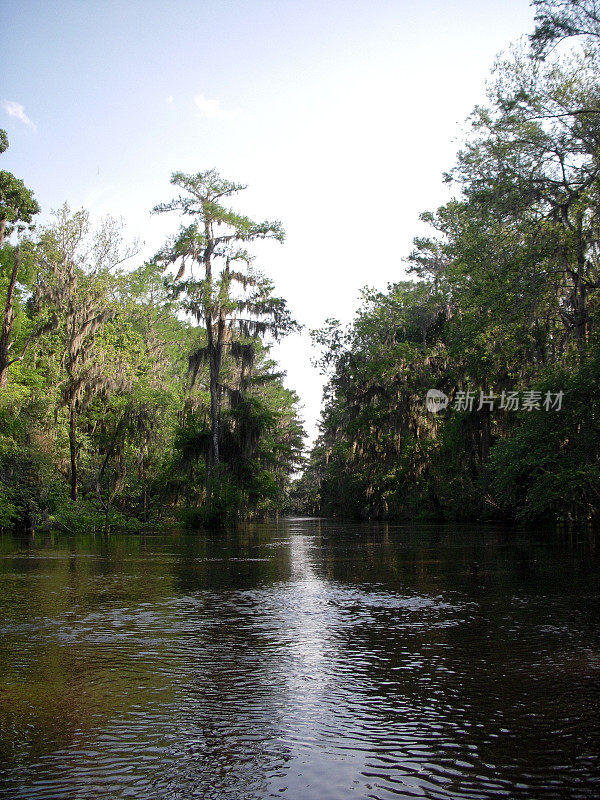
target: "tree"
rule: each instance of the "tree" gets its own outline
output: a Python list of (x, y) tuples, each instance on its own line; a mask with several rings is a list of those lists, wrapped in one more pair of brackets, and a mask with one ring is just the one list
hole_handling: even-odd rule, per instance
[[(420, 282), (389, 287), (387, 293), (366, 293), (354, 323), (345, 333), (333, 324), (317, 333), (317, 341), (327, 348), (321, 363), (334, 369), (326, 389), (320, 436), (299, 489), (305, 508), (371, 516), (420, 514), (476, 517), (499, 514), (525, 519), (552, 515), (575, 519), (598, 520), (598, 403), (592, 392), (597, 385), (600, 314), (600, 147), (599, 15), (596, 0), (535, 0), (537, 26), (528, 51), (519, 46), (497, 63), (487, 106), (474, 109), (471, 132), (448, 179), (456, 181), (457, 198), (422, 218), (434, 228), (433, 237), (417, 239), (409, 261)], [(529, 390), (541, 397), (564, 390), (567, 408), (558, 414), (541, 405), (508, 412), (501, 398)], [(428, 387), (442, 389), (449, 397), (448, 409), (435, 415), (425, 411), (423, 400)], [(454, 402), (468, 391), (482, 399), (471, 410)], [(497, 404), (492, 408), (482, 401), (493, 393)]]
[(535, 57), (542, 58), (547, 55), (550, 49), (562, 41), (572, 37), (581, 37), (592, 41), (600, 39), (600, 11), (597, 0), (533, 0), (532, 4), (536, 9), (535, 18), (536, 27), (530, 39)]
[[(31, 191), (26, 188), (22, 182), (9, 172), (2, 170), (0, 174), (0, 249), (4, 244), (5, 237), (10, 236), (13, 231), (21, 232), (31, 225), (32, 219), (40, 210)], [(0, 335), (0, 387), (4, 387), (8, 380), (8, 371), (11, 364), (20, 359), (31, 341), (41, 330), (28, 339), (18, 357), (11, 359), (11, 335), (14, 319), (15, 292), (22, 260), (21, 255), (21, 244), (12, 249), (12, 264), (7, 285), (2, 328)], [(0, 154), (8, 148), (8, 139), (5, 131), (0, 129)]]
[(599, 226), (598, 201), (600, 189), (600, 86), (597, 56), (593, 51), (585, 50), (548, 63), (540, 62), (516, 48), (511, 57), (496, 64), (495, 79), (489, 90), (491, 108), (476, 108), (472, 116), (472, 134), (459, 155), (458, 167), (452, 172), (469, 204), (505, 223), (525, 224), (541, 249), (546, 249), (543, 268), (548, 278), (548, 285), (560, 298), (558, 314), (567, 339), (583, 352), (594, 324), (590, 314), (589, 295), (600, 287), (600, 274), (596, 246)]
[(174, 173), (170, 182), (185, 192), (171, 202), (155, 206), (154, 213), (177, 211), (192, 218), (191, 224), (182, 226), (178, 234), (154, 257), (161, 266), (178, 265), (178, 271), (172, 283), (174, 293), (182, 297), (183, 308), (205, 327), (207, 343), (190, 356), (190, 366), (193, 381), (203, 364), (208, 364), (210, 401), (210, 454), (207, 466), (207, 500), (210, 505), (219, 476), (222, 398), (225, 391), (236, 391), (222, 383), (223, 356), (226, 349), (241, 365), (241, 383), (254, 358), (253, 340), (266, 333), (279, 338), (296, 327), (284, 300), (272, 295), (272, 283), (252, 269), (252, 258), (243, 245), (259, 239), (272, 239), (283, 241), (284, 233), (280, 222), (255, 222), (223, 205), (223, 200), (236, 194), (246, 187), (223, 179), (214, 169), (193, 175)]
[(35, 300), (53, 312), (59, 321), (58, 335), (61, 349), (61, 364), (65, 372), (61, 382), (63, 401), (68, 410), (69, 432), (71, 500), (78, 499), (78, 456), (77, 417), (99, 391), (118, 388), (122, 376), (108, 372), (102, 353), (96, 346), (98, 333), (108, 321), (114, 318), (116, 312), (113, 294), (116, 288), (113, 272), (117, 266), (134, 255), (135, 247), (123, 247), (120, 223), (107, 217), (96, 232), (92, 232), (88, 213), (82, 209), (72, 214), (66, 203), (55, 215), (57, 221), (43, 232), (38, 250), (40, 276)]

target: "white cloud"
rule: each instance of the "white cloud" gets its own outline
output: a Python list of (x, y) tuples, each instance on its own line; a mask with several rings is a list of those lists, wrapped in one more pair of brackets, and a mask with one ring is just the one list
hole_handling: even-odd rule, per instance
[(13, 101), (4, 101), (3, 105), (5, 110), (11, 117), (15, 117), (34, 130), (37, 130), (35, 123), (29, 118), (25, 112), (23, 105)]
[(203, 94), (194, 95), (194, 102), (201, 115), (211, 119), (231, 119), (238, 115), (239, 110), (229, 111), (221, 108), (219, 101), (207, 98)]
[(173, 106), (174, 104), (174, 97), (173, 95), (169, 95), (167, 98), (167, 102), (169, 106)]

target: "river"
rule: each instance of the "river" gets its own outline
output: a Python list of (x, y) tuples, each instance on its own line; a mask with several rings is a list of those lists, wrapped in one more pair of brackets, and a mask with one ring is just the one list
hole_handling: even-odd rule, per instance
[(597, 541), (590, 533), (466, 526), (355, 525), (323, 520), (285, 519), (277, 523), (251, 525), (230, 534), (188, 534), (0, 537), (0, 798), (215, 800), (319, 800), (425, 798), (448, 800), (499, 798), (597, 798), (600, 794), (600, 568)]

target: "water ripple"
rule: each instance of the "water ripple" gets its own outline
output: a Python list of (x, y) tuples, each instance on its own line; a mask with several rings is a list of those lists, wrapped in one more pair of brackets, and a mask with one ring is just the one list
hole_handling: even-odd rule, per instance
[[(224, 542), (173, 538), (153, 541), (150, 552), (79, 553), (51, 552), (42, 557), (3, 556), (0, 634), (0, 797), (100, 800), (106, 798), (253, 800), (282, 796), (295, 800), (421, 798), (448, 800), (499, 798), (593, 798), (600, 788), (598, 677), (600, 650), (593, 595), (588, 585), (540, 594), (538, 585), (531, 592), (504, 563), (497, 567), (498, 584), (483, 594), (476, 580), (462, 584), (456, 579), (477, 542), (451, 548), (442, 561), (422, 538), (379, 536), (372, 525), (360, 539), (355, 530), (315, 534), (315, 524), (293, 520), (287, 529), (263, 530), (263, 537)], [(491, 549), (490, 561), (507, 553)]]

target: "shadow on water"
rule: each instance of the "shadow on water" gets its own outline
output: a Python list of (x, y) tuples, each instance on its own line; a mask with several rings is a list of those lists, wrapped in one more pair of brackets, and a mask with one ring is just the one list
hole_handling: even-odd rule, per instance
[(596, 539), (585, 532), (548, 533), (473, 526), (350, 525), (324, 520), (287, 519), (216, 534), (167, 533), (157, 536), (0, 537), (0, 796), (14, 798), (212, 798), (222, 800), (383, 798), (591, 798), (599, 795), (600, 571)]

